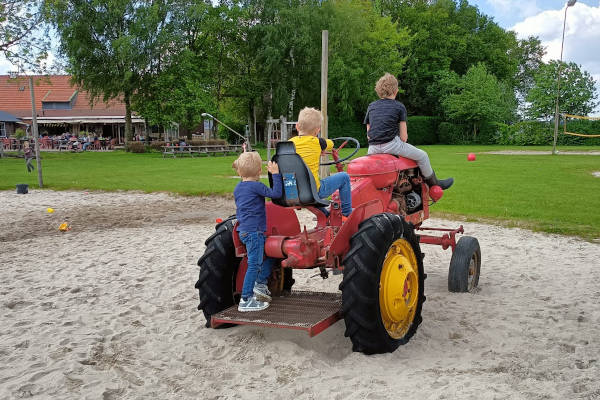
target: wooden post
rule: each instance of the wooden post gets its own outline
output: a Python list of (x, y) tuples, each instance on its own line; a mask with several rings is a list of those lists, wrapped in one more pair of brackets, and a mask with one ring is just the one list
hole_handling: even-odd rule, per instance
[(267, 120), (267, 136), (266, 140), (267, 148), (267, 161), (271, 160), (271, 144), (272, 126), (272, 122), (268, 122), (271, 120), (270, 114)]
[(42, 169), (40, 153), (40, 145), (39, 140), (36, 110), (35, 102), (35, 98), (33, 84), (33, 77), (29, 75), (29, 80), (30, 92), (32, 108), (32, 127), (35, 144), (36, 164), (37, 164), (38, 182), (39, 188), (43, 188)]
[[(322, 52), (321, 75), (321, 110), (323, 117), (323, 123), (321, 129), (321, 137), (328, 140), (328, 125), (327, 102), (328, 72), (328, 30), (322, 30)], [(321, 166), (319, 171), (320, 179), (329, 176), (330, 166)], [(321, 162), (325, 162), (329, 161), (327, 155), (321, 157)]]

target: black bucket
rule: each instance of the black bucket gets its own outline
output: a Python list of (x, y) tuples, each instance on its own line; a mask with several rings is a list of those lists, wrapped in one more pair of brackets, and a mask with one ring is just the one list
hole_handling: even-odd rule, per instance
[(17, 194), (27, 194), (28, 192), (28, 184), (17, 184), (16, 186)]

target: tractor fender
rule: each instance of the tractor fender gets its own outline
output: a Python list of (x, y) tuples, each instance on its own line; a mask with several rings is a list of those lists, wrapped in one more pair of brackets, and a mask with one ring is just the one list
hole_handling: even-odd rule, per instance
[(294, 236), (299, 234), (301, 230), (299, 221), (293, 207), (285, 207), (279, 206), (271, 202), (266, 202), (266, 211), (267, 227), (266, 236)]
[(350, 239), (358, 230), (359, 224), (373, 215), (384, 212), (384, 206), (380, 199), (375, 199), (359, 205), (353, 211), (337, 233), (330, 247), (330, 254), (342, 258), (350, 250)]

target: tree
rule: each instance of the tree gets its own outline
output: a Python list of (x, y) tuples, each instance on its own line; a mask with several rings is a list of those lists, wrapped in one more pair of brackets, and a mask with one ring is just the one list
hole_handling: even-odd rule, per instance
[[(594, 78), (586, 71), (582, 71), (578, 65), (572, 62), (568, 63), (562, 62), (561, 67), (559, 106), (561, 111), (570, 114), (587, 116), (598, 104)], [(557, 80), (559, 64), (559, 60), (553, 60), (548, 63), (543, 64), (533, 76), (533, 86), (527, 94), (526, 99), (529, 104), (527, 111), (527, 116), (534, 119), (549, 120), (554, 117), (557, 92)]]
[(0, 3), (0, 53), (8, 60), (14, 64), (18, 64), (25, 68), (37, 71), (43, 70), (45, 66), (42, 61), (47, 57), (50, 44), (48, 39), (47, 28), (42, 11), (43, 0), (5, 0)]
[(67, 57), (69, 64), (67, 71), (71, 73), (73, 81), (89, 93), (93, 102), (101, 99), (105, 102), (115, 98), (122, 98), (126, 108), (126, 141), (130, 141), (133, 136), (131, 125), (132, 99), (139, 88), (145, 75), (152, 74), (164, 64), (168, 64), (174, 42), (171, 40), (170, 19), (171, 0), (159, 0), (148, 2), (141, 2), (133, 0), (81, 0), (77, 1), (57, 0), (47, 0), (47, 13), (59, 33), (61, 52)]
[(386, 72), (397, 75), (401, 73), (407, 60), (406, 53), (411, 41), (410, 37), (406, 29), (400, 27), (388, 17), (382, 17), (377, 14), (370, 3), (366, 1), (353, 1), (340, 0), (330, 2), (332, 17), (328, 19), (328, 28), (330, 32), (329, 92), (330, 113), (338, 119), (351, 118), (357, 115), (362, 119), (369, 102), (377, 98), (374, 87), (378, 79)]
[(443, 83), (449, 90), (442, 102), (446, 115), (451, 119), (470, 123), (473, 127), (473, 139), (477, 139), (477, 132), (482, 123), (486, 121), (508, 121), (514, 114), (516, 104), (512, 90), (509, 86), (502, 82), (498, 81), (494, 75), (488, 72), (484, 64), (480, 63), (468, 69), (465, 75), (459, 77), (455, 74), (450, 74), (445, 78)]
[(524, 99), (529, 91), (534, 85), (534, 74), (536, 74), (544, 63), (543, 58), (546, 53), (545, 49), (542, 45), (538, 37), (530, 37), (519, 41), (518, 46), (516, 50), (519, 61), (519, 67), (516, 76), (516, 89), (520, 97)]
[(486, 65), (487, 70), (506, 83), (512, 84), (517, 71), (519, 62), (516, 50), (518, 43), (514, 33), (505, 31), (492, 20), (466, 1), (444, 0), (431, 1), (425, 0), (379, 0), (375, 2), (383, 15), (389, 15), (398, 27), (407, 28), (413, 38), (407, 51), (408, 57), (405, 68), (400, 77), (400, 87), (406, 93), (401, 97), (409, 112), (419, 115), (438, 115), (442, 113), (439, 81), (451, 71), (463, 76), (471, 66), (481, 62)]

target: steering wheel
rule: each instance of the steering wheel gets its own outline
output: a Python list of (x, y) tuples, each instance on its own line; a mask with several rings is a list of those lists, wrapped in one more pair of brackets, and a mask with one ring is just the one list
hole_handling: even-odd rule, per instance
[[(338, 165), (344, 161), (348, 160), (356, 154), (360, 148), (360, 144), (358, 140), (352, 137), (336, 137), (329, 140), (336, 141), (343, 141), (343, 143), (336, 148), (334, 147), (331, 152), (322, 152), (325, 154), (332, 154), (334, 161), (322, 163), (318, 165), (324, 166), (338, 164)], [(349, 140), (355, 144), (355, 149), (350, 155), (345, 157), (341, 159), (338, 158), (338, 154), (341, 149), (345, 147)]]

